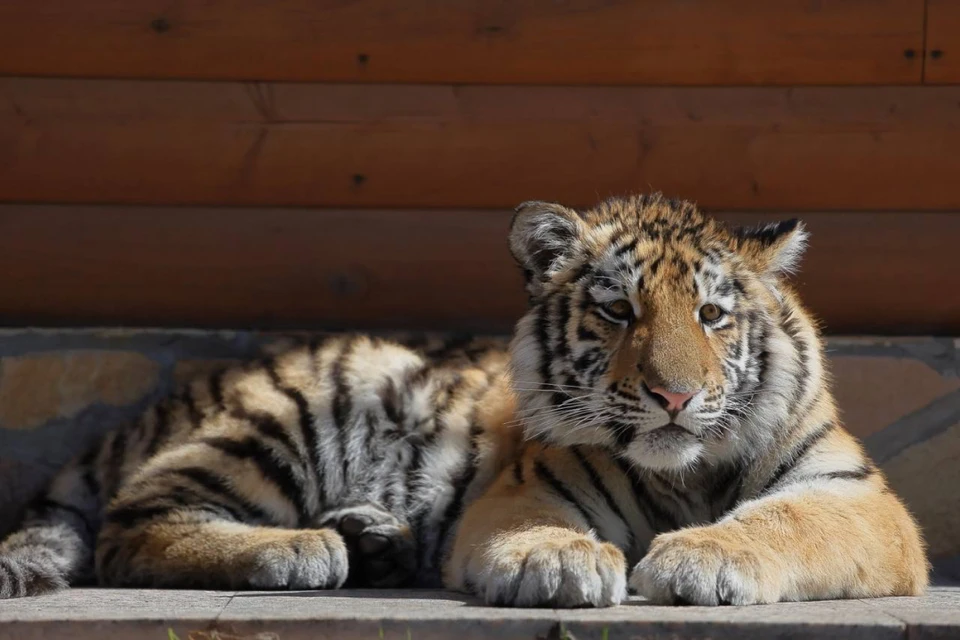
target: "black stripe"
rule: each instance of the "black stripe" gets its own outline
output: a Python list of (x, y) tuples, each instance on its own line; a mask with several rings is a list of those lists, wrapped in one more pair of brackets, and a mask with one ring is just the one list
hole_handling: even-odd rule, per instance
[(593, 331), (586, 327), (583, 323), (583, 319), (581, 317), (581, 321), (578, 327), (578, 331), (577, 335), (579, 340), (587, 342), (594, 342), (600, 340), (600, 336)]
[(712, 513), (715, 518), (728, 511), (737, 503), (742, 486), (744, 469), (741, 464), (737, 463), (722, 467), (711, 479), (712, 483), (707, 487), (707, 499)]
[(798, 370), (795, 380), (796, 385), (792, 399), (796, 409), (803, 409), (798, 406), (806, 392), (806, 385), (810, 381), (807, 351), (807, 344), (802, 330), (795, 315), (784, 307), (782, 314), (782, 325), (795, 351)]
[(521, 460), (517, 460), (513, 466), (513, 476), (515, 481), (518, 486), (524, 484), (523, 466)]
[(648, 523), (654, 530), (659, 532), (672, 530), (678, 528), (679, 524), (676, 518), (654, 500), (639, 474), (632, 469), (627, 461), (620, 457), (614, 457), (613, 459), (627, 479), (631, 486), (633, 495), (639, 509), (643, 514)]
[(388, 420), (396, 425), (400, 425), (403, 419), (403, 412), (402, 399), (396, 383), (393, 378), (387, 377), (378, 394), (385, 414)]
[(242, 409), (237, 412), (237, 417), (254, 425), (257, 431), (265, 437), (275, 441), (281, 445), (292, 458), (296, 458), (299, 462), (303, 462), (301, 455), (300, 448), (280, 422), (271, 415), (259, 412), (250, 412)]
[(843, 470), (815, 475), (812, 479), (826, 478), (829, 479), (862, 480), (871, 476), (877, 471), (873, 466), (865, 464), (851, 470)]
[(161, 402), (154, 406), (154, 413), (155, 421), (153, 433), (146, 449), (145, 457), (152, 457), (156, 452), (165, 442), (169, 434), (170, 428), (169, 411), (165, 403)]
[(577, 500), (575, 496), (539, 459), (534, 464), (534, 470), (536, 475), (540, 480), (548, 485), (552, 491), (574, 507), (588, 524), (591, 529), (599, 531), (599, 528), (594, 521), (583, 507)]
[(239, 441), (221, 437), (203, 438), (200, 442), (235, 457), (252, 461), (258, 468), (262, 475), (276, 486), (284, 497), (288, 499), (295, 507), (298, 513), (298, 526), (304, 526), (310, 519), (312, 514), (304, 494), (302, 485), (295, 475), (289, 462), (277, 460), (276, 453), (255, 438), (249, 436)]
[(191, 429), (194, 430), (201, 426), (203, 419), (203, 414), (198, 407), (190, 385), (186, 385), (180, 395), (180, 399), (186, 407), (191, 424)]
[(582, 375), (588, 374), (590, 368), (600, 360), (603, 356), (603, 350), (597, 347), (593, 347), (588, 349), (573, 361), (573, 369)]
[(213, 373), (209, 379), (210, 391), (211, 397), (219, 411), (224, 411), (225, 407), (223, 381), (227, 370), (224, 368)]
[(664, 257), (663, 251), (657, 258), (652, 261), (648, 268), (648, 272), (651, 277), (655, 277), (663, 261)]
[(96, 538), (96, 529), (93, 524), (89, 521), (88, 516), (84, 511), (77, 507), (59, 502), (50, 498), (46, 497), (39, 500), (37, 507), (38, 510), (59, 510), (67, 512), (73, 515), (81, 522), (87, 533), (90, 537), (91, 541)]
[(348, 474), (350, 462), (347, 453), (348, 430), (352, 407), (351, 391), (346, 381), (344, 368), (355, 344), (351, 341), (344, 344), (341, 352), (332, 366), (331, 375), (335, 385), (335, 394), (332, 405), (332, 412), (334, 420), (339, 432), (340, 451), (342, 463), (342, 477), (345, 485), (349, 482)]
[[(266, 370), (275, 387), (293, 401), (297, 408), (299, 426), (307, 452), (310, 470), (313, 475), (316, 488), (316, 494), (319, 498), (323, 493), (322, 488), (323, 482), (318, 450), (318, 439), (316, 430), (314, 426), (314, 419), (305, 396), (298, 390), (284, 384), (272, 363)], [(315, 349), (310, 352), (315, 357)]]
[(178, 488), (179, 495), (166, 498), (174, 501), (182, 508), (197, 511), (201, 511), (215, 515), (220, 518), (230, 519), (237, 522), (245, 522), (250, 516), (241, 512), (238, 508), (225, 503), (213, 503), (200, 492), (194, 489), (190, 489), (183, 487)]
[(94, 497), (98, 504), (101, 502), (101, 486), (95, 474), (95, 464), (99, 448), (93, 447), (79, 460), (79, 468), (83, 468), (82, 479), (90, 495)]
[(831, 433), (835, 427), (834, 422), (827, 422), (806, 436), (800, 443), (791, 453), (785, 461), (779, 465), (760, 493), (763, 494), (768, 492), (780, 482), (786, 474), (793, 470), (796, 466), (813, 447)]
[(140, 506), (137, 504), (132, 504), (110, 510), (106, 515), (106, 520), (111, 523), (118, 524), (124, 528), (131, 528), (140, 523), (147, 520), (152, 520), (171, 511), (175, 506), (168, 505), (146, 506)]
[(589, 461), (579, 446), (572, 446), (571, 451), (587, 474), (594, 489), (601, 494), (608, 507), (625, 526), (628, 534), (628, 548), (632, 548), (634, 540), (633, 533), (622, 511), (602, 480), (598, 472)]
[(629, 253), (631, 253), (636, 250), (638, 243), (637, 238), (632, 238), (630, 241), (619, 247), (615, 250), (614, 255), (615, 258), (620, 258)]
[(608, 420), (604, 425), (608, 430), (612, 431), (616, 441), (617, 451), (624, 451), (636, 438), (636, 428), (634, 424), (618, 420)]
[[(146, 521), (155, 519), (178, 509), (191, 511), (212, 513), (221, 518), (225, 516), (239, 522), (251, 521), (252, 517), (250, 513), (241, 513), (238, 509), (223, 503), (212, 503), (209, 498), (188, 487), (176, 487), (176, 493), (167, 492), (160, 495), (147, 495), (135, 501), (109, 511), (106, 515), (106, 520), (126, 528), (132, 528)], [(202, 476), (204, 470), (187, 470), (186, 473), (175, 472), (199, 483), (209, 491), (221, 497), (221, 489), (225, 487), (222, 480), (218, 483)], [(226, 492), (232, 491), (226, 486)]]
[(571, 317), (571, 301), (569, 296), (565, 296), (561, 298), (557, 298), (556, 309), (558, 315), (556, 347), (556, 357), (562, 361), (567, 361), (571, 354), (567, 336), (568, 325)]
[(110, 449), (107, 461), (105, 467), (105, 477), (104, 481), (107, 490), (110, 495), (115, 493), (121, 480), (121, 473), (125, 455), (127, 440), (129, 433), (127, 428), (124, 427), (114, 432), (114, 436), (110, 445)]
[(572, 278), (572, 282), (578, 282), (583, 279), (591, 275), (593, 271), (593, 265), (591, 265), (589, 261), (588, 261), (581, 264), (574, 273)]
[(550, 369), (550, 363), (549, 334), (548, 330), (549, 326), (547, 306), (550, 302), (549, 298), (542, 302), (536, 310), (538, 314), (536, 318), (536, 335), (537, 341), (540, 351), (540, 356), (539, 371), (542, 382), (552, 382), (552, 375)]
[(423, 463), (423, 449), (428, 446), (428, 442), (422, 441), (420, 443), (414, 444), (411, 456), (404, 474), (405, 478), (403, 483), (407, 490), (405, 502), (407, 510), (411, 509), (416, 496), (416, 490), (420, 484), (418, 475)]
[[(185, 478), (197, 484), (215, 495), (229, 499), (233, 503), (231, 506), (242, 512), (239, 519), (243, 522), (252, 523), (259, 521), (272, 523), (275, 519), (260, 507), (237, 493), (222, 477), (199, 467), (187, 467), (174, 470), (174, 474)], [(201, 503), (192, 506), (200, 511), (205, 506)], [(228, 507), (222, 503), (213, 503), (219, 506)]]

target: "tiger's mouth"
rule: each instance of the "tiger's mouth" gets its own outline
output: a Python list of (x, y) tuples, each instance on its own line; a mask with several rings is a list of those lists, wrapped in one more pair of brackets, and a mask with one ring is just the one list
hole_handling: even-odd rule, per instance
[(688, 428), (671, 421), (659, 428), (655, 429), (655, 431), (660, 431), (666, 434), (679, 434), (684, 433), (692, 435), (698, 435)]

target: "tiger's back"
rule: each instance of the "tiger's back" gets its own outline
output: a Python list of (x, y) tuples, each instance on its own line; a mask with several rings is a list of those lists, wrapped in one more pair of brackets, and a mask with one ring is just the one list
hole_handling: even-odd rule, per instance
[(27, 595), (94, 578), (111, 586), (193, 586), (209, 588), (307, 588), (341, 586), (349, 576), (357, 586), (439, 585), (439, 564), (463, 504), (490, 483), (519, 440), (509, 424), (514, 403), (504, 375), (507, 359), (504, 343), (493, 340), (454, 340), (404, 344), (365, 336), (337, 336), (195, 380), (145, 412), (134, 424), (108, 434), (94, 449), (65, 467), (29, 511), (23, 528), (0, 545), (0, 596)]

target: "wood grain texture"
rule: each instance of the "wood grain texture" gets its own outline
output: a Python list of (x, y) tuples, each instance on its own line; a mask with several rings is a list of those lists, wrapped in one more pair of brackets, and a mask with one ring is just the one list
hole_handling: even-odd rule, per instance
[[(0, 205), (0, 321), (8, 325), (107, 325), (347, 328), (422, 328), (509, 331), (525, 306), (521, 280), (506, 248), (510, 211), (425, 211), (32, 206)], [(960, 264), (955, 243), (960, 236), (960, 215), (953, 213), (847, 213), (801, 213), (813, 236), (810, 248), (797, 280), (806, 301), (833, 333), (935, 333), (956, 335), (960, 330)], [(720, 214), (731, 223), (747, 223), (774, 218), (767, 214)]]
[(0, 79), (0, 201), (33, 202), (419, 208), (511, 207), (523, 200), (541, 198), (588, 206), (604, 196), (655, 189), (692, 199), (712, 209), (891, 210), (959, 209), (960, 87), (806, 88), (632, 88), (387, 86), (21, 79)]
[(924, 65), (924, 82), (931, 84), (943, 84), (960, 83), (960, 3), (955, 0), (927, 0), (926, 41), (926, 57)]
[(628, 1), (572, 0), (566, 2), (470, 0), (275, 0), (211, 0), (173, 3), (166, 0), (4, 0), (0, 5), (0, 74), (60, 76), (315, 81), (448, 83), (645, 84), (919, 84), (922, 65), (923, 0), (632, 0)]

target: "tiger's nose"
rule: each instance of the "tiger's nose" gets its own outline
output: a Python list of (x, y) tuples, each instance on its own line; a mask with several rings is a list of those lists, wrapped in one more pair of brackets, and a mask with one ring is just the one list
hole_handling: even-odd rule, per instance
[(651, 394), (658, 403), (670, 414), (674, 415), (685, 408), (693, 397), (698, 392), (671, 392), (660, 386), (656, 386), (648, 389)]

